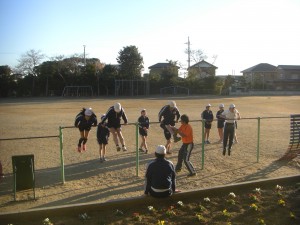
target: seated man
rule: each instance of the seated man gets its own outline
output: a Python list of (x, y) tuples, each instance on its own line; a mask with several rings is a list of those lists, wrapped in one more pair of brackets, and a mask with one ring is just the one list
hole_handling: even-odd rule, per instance
[(152, 160), (147, 164), (146, 169), (145, 193), (146, 195), (150, 195), (154, 197), (166, 197), (171, 195), (175, 192), (176, 182), (176, 177), (174, 165), (171, 161), (165, 159), (166, 149), (164, 145), (158, 145), (155, 152), (156, 159)]

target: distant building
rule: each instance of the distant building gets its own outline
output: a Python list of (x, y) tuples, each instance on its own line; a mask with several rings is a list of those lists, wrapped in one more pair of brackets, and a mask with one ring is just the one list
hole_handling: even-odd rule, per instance
[(170, 63), (157, 63), (153, 65), (149, 67), (148, 67), (150, 76), (151, 75), (159, 75), (161, 79), (163, 75), (166, 71), (171, 71), (175, 73), (178, 78), (178, 71), (180, 67), (172, 64)]
[(274, 90), (300, 90), (300, 66), (282, 65), (276, 66), (266, 63), (261, 63), (240, 72), (243, 74), (244, 78), (250, 89)]
[(200, 79), (203, 78), (213, 76), (217, 75), (216, 74), (216, 69), (219, 68), (209, 63), (204, 60), (201, 61), (189, 67), (188, 70), (189, 75), (193, 74), (196, 77)]

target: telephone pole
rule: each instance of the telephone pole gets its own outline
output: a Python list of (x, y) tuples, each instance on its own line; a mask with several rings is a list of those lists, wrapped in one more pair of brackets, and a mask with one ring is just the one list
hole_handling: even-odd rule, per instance
[(84, 66), (86, 66), (86, 62), (85, 49), (86, 45), (83, 45), (84, 49)]
[(188, 46), (188, 51), (187, 49), (188, 55), (188, 70), (190, 66), (190, 52), (191, 54), (190, 45), (190, 41), (188, 36), (188, 42), (184, 44), (187, 44)]

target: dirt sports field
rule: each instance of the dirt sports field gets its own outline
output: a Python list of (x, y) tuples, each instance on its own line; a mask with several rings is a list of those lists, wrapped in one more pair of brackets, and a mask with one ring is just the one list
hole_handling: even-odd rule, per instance
[[(45, 136), (56, 136), (59, 132), (59, 126), (73, 126), (75, 116), (82, 107), (92, 107), (97, 114), (98, 118), (112, 105), (116, 102), (120, 102), (125, 109), (130, 123), (136, 122), (142, 108), (146, 108), (151, 121), (157, 122), (157, 115), (160, 109), (170, 100), (175, 100), (181, 113), (189, 114), (190, 120), (198, 120), (207, 103), (213, 104), (211, 108), (215, 116), (219, 103), (224, 103), (227, 109), (230, 103), (234, 103), (244, 119), (239, 121), (237, 131), (239, 143), (234, 145), (231, 156), (223, 156), (221, 152), (222, 145), (215, 143), (219, 140), (215, 121), (212, 127), (210, 140), (213, 144), (205, 145), (204, 169), (202, 169), (201, 137), (202, 135), (200, 121), (190, 122), (194, 130), (194, 138), (195, 146), (191, 159), (197, 170), (197, 176), (188, 178), (186, 168), (177, 175), (177, 188), (183, 191), (210, 187), (246, 181), (300, 174), (299, 157), (290, 161), (276, 161), (286, 152), (289, 142), (290, 114), (300, 114), (300, 96), (244, 97), (233, 98), (209, 96), (190, 96), (192, 97), (164, 98), (116, 99), (112, 98), (86, 99), (68, 99), (60, 98), (38, 99), (0, 99), (0, 139), (11, 138)], [(76, 148), (79, 137), (79, 131), (74, 128), (63, 129), (65, 172), (66, 183), (62, 185), (60, 171), (60, 146), (58, 137), (37, 139), (0, 141), (0, 158), (5, 176), (0, 182), (0, 212), (13, 212), (21, 210), (80, 203), (101, 202), (124, 198), (139, 196), (143, 194), (144, 174), (144, 165), (151, 159), (156, 145), (165, 143), (162, 129), (155, 122), (150, 128), (148, 142), (150, 154), (140, 154), (139, 177), (136, 176), (135, 133), (135, 127), (131, 125), (123, 126), (123, 131), (128, 148), (127, 152), (117, 152), (111, 137), (108, 147), (107, 162), (100, 163), (98, 157), (98, 147), (96, 137), (96, 128), (92, 128), (87, 145), (88, 149), (83, 153), (77, 153)], [(34, 154), (35, 160), (36, 190), (37, 201), (26, 200), (32, 196), (32, 192), (28, 191), (17, 194), (17, 202), (13, 201), (12, 155)], [(258, 122), (257, 117), (287, 117), (285, 118), (261, 119), (259, 164), (257, 161), (257, 133)], [(180, 142), (172, 145), (172, 155), (168, 155), (168, 159), (176, 163)]]

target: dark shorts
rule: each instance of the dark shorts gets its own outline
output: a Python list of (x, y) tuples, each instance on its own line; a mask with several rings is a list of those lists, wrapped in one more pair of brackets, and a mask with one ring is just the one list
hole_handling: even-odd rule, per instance
[(224, 121), (218, 121), (217, 124), (217, 128), (224, 128)]
[(107, 145), (108, 143), (108, 139), (104, 137), (104, 138), (97, 139), (98, 143), (98, 144), (102, 144)]
[(163, 123), (161, 123), (160, 126), (164, 131), (164, 135), (166, 140), (170, 140), (171, 138), (171, 134), (168, 129), (167, 129)]
[(142, 136), (147, 136), (147, 131), (141, 128), (139, 128), (139, 134)]
[(206, 129), (211, 129), (212, 123), (209, 123), (205, 122), (205, 125), (204, 125)]
[(78, 127), (79, 131), (81, 132), (86, 131), (90, 131), (91, 129), (91, 127)]
[(117, 129), (121, 127), (121, 124), (119, 123), (107, 123), (107, 127), (109, 128), (113, 128)]

